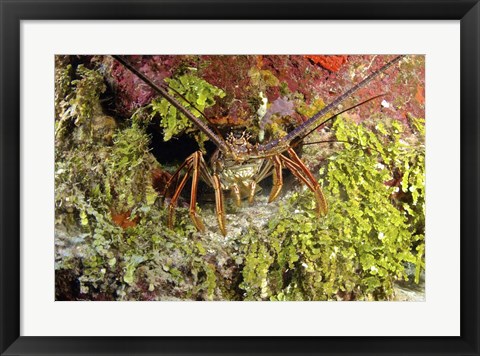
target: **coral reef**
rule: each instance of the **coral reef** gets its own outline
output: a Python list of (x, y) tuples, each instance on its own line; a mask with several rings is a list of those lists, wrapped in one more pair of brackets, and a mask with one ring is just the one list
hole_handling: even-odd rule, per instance
[[(170, 174), (179, 163), (158, 161), (152, 153), (152, 137), (149, 133), (153, 126), (160, 129), (164, 140), (176, 140), (183, 135), (191, 135), (206, 153), (206, 138), (161, 98), (156, 98), (149, 88), (108, 56), (57, 56), (55, 84), (56, 145), (55, 160), (55, 240), (56, 300), (393, 300), (401, 283), (420, 283), (425, 267), (425, 189), (424, 96), (423, 92), (424, 60), (423, 56), (410, 56), (375, 85), (361, 90), (352, 100), (352, 105), (382, 91), (388, 93), (383, 104), (364, 105), (338, 117), (332, 125), (310, 135), (303, 149), (303, 159), (317, 176), (331, 206), (325, 218), (316, 217), (312, 193), (287, 176), (282, 196), (275, 203), (267, 203), (270, 185), (267, 181), (251, 206), (238, 207), (228, 200), (226, 206), (228, 235), (221, 236), (207, 186), (198, 207), (207, 229), (203, 234), (196, 230), (188, 214), (188, 196), (181, 197), (173, 229), (166, 227), (167, 211), (162, 193)], [(385, 56), (343, 56), (334, 68), (325, 69), (306, 56), (130, 56), (129, 60), (157, 82), (166, 83), (194, 103), (223, 134), (233, 127), (246, 127), (258, 134), (264, 129), (264, 139), (280, 134), (312, 115), (354, 81), (358, 81), (385, 61)], [(325, 139), (336, 143), (312, 144)]]

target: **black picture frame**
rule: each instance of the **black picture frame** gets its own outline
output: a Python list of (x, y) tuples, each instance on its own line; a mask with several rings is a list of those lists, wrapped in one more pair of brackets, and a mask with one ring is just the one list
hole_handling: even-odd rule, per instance
[[(141, 1), (17, 0), (0, 0), (1, 26), (0, 58), (1, 72), (0, 160), (1, 164), (0, 199), (1, 262), (0, 279), (1, 298), (0, 311), (1, 318), (0, 349), (2, 355), (77, 355), (114, 354), (204, 355), (216, 354), (229, 355), (300, 355), (304, 354), (335, 355), (339, 354), (402, 355), (438, 354), (447, 355), (480, 355), (479, 323), (479, 256), (478, 230), (479, 160), (480, 38), (480, 5), (478, 0), (297, 0), (232, 0), (145, 0)], [(25, 19), (36, 20), (182, 19), (238, 20), (243, 19), (308, 19), (461, 20), (461, 336), (457, 337), (117, 337), (20, 337), (20, 112), (20, 22)]]

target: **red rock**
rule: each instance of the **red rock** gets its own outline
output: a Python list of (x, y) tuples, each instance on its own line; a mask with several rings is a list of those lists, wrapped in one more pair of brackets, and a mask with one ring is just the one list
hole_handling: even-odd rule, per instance
[(306, 55), (305, 57), (317, 64), (328, 70), (335, 72), (339, 70), (343, 64), (347, 61), (347, 56), (345, 55)]
[(424, 88), (423, 86), (419, 85), (417, 85), (417, 91), (416, 89), (415, 99), (416, 99), (418, 103), (423, 104), (425, 103)]

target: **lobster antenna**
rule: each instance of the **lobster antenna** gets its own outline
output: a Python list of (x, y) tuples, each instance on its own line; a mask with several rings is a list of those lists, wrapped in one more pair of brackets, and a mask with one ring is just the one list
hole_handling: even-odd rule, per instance
[[(169, 94), (165, 88), (157, 85), (134, 67), (126, 60), (122, 56), (116, 55), (110, 55), (147, 84), (156, 92), (163, 97), (178, 110), (184, 115), (204, 133), (208, 136), (211, 141), (223, 152), (229, 152), (228, 148), (222, 137), (214, 133), (209, 126), (190, 112), (173, 97)], [(172, 90), (177, 93), (202, 115), (205, 116), (204, 114), (175, 90)]]
[(393, 65), (401, 60), (406, 55), (399, 55), (379, 69), (368, 76), (363, 80), (345, 92), (305, 122), (283, 137), (279, 138), (259, 147), (264, 151), (268, 151), (282, 144), (288, 144), (299, 137), (304, 137), (311, 132), (312, 128), (316, 128), (324, 123), (320, 120), (327, 114), (340, 104), (351, 96), (355, 92), (365, 86), (374, 79)]
[[(296, 141), (294, 142), (299, 142), (309, 135), (314, 131), (320, 127), (331, 121), (335, 119), (340, 115), (355, 108), (365, 104), (376, 99), (385, 95), (386, 94), (380, 94), (375, 96), (361, 102), (355, 105), (341, 111), (329, 117), (313, 128), (308, 132), (304, 135), (295, 139)], [(294, 146), (298, 143), (292, 143), (291, 147), (292, 146)]]
[[(179, 91), (172, 87), (170, 87), (163, 83), (162, 82), (159, 86), (164, 89), (167, 90), (171, 90), (180, 97), (194, 109), (202, 116), (208, 121), (208, 119), (205, 114), (192, 103), (182, 94)], [(113, 57), (120, 61), (121, 57), (117, 58), (116, 57), (118, 56), (114, 55), (111, 57)]]

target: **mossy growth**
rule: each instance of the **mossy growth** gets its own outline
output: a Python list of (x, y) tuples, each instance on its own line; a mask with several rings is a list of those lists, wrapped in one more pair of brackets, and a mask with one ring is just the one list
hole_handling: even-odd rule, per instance
[[(75, 79), (64, 80), (61, 93), (70, 99), (56, 102), (70, 103), (61, 110), (77, 113), (68, 120), (73, 124), (56, 139), (64, 143), (76, 142), (57, 146), (55, 163), (56, 269), (74, 271), (81, 288), (75, 298), (85, 300), (374, 300), (393, 299), (393, 282), (409, 278), (405, 271), (406, 263), (415, 265), (414, 281), (418, 282), (424, 263), (424, 125), (422, 120), (411, 117), (407, 126), (396, 121), (376, 122), (370, 129), (344, 118), (337, 119), (333, 129), (342, 146), (320, 170), (321, 182), (330, 205), (330, 211), (324, 219), (316, 217), (312, 193), (305, 189), (295, 192), (279, 204), (279, 210), (264, 226), (248, 225), (237, 239), (232, 239), (210, 231), (217, 228), (216, 224), (207, 224), (208, 234), (196, 232), (184, 203), (178, 205), (174, 229), (166, 227), (166, 208), (152, 186), (151, 173), (160, 166), (149, 151), (150, 140), (144, 122), (135, 117), (115, 127), (111, 142), (89, 134), (79, 136), (77, 131), (88, 133), (89, 122), (95, 115), (86, 113), (81, 124), (74, 124), (77, 116), (89, 111), (75, 111), (67, 106), (88, 101), (92, 107), (101, 107), (99, 97), (105, 84), (102, 80), (89, 81), (86, 87), (85, 75), (97, 78), (96, 70), (88, 70)], [(215, 214), (209, 207), (200, 206), (202, 217), (207, 221), (207, 214)], [(62, 243), (73, 247), (76, 253), (62, 254)]]
[(95, 130), (95, 122), (94, 118), (101, 113), (101, 108), (99, 100), (100, 95), (105, 92), (106, 88), (102, 74), (95, 70), (89, 69), (82, 65), (77, 66), (74, 74), (71, 64), (66, 64), (57, 59), (55, 74), (55, 110), (56, 114), (55, 131), (55, 135), (59, 142), (69, 129), (72, 130), (72, 124), (79, 129), (76, 134), (80, 140), (91, 139)]
[[(138, 117), (115, 127), (112, 141), (99, 140), (96, 135), (78, 135), (90, 126), (96, 115), (93, 111), (80, 110), (77, 104), (100, 107), (100, 94), (105, 88), (101, 74), (97, 70), (77, 67), (80, 79), (70, 79), (66, 91), (57, 91), (58, 95), (67, 95), (57, 103), (68, 103), (76, 108), (66, 106), (64, 111), (69, 113), (64, 132), (56, 136), (55, 189), (56, 271), (69, 270), (74, 272), (80, 285), (78, 299), (99, 300), (218, 299), (222, 283), (217, 282), (211, 254), (202, 241), (191, 237), (196, 232), (187, 219), (178, 219), (175, 231), (167, 229), (164, 223), (166, 219), (165, 209), (152, 185), (151, 172), (160, 166), (149, 151), (150, 138), (146, 133), (146, 126)], [(64, 253), (63, 245), (73, 245), (74, 253)]]
[[(225, 94), (222, 90), (212, 85), (206, 81), (190, 73), (185, 73), (179, 76), (165, 79), (170, 89), (170, 95), (178, 97), (178, 93), (183, 97), (177, 100), (194, 115), (201, 120), (206, 120), (202, 114), (206, 108), (213, 106), (215, 103), (215, 97), (223, 98)], [(165, 99), (161, 97), (156, 97), (149, 105), (151, 119), (158, 115), (160, 119), (160, 125), (163, 129), (165, 142), (169, 140), (173, 137), (183, 133), (191, 135), (195, 138), (199, 145), (201, 150), (204, 151), (204, 142), (208, 140), (207, 136), (196, 128), (191, 121), (182, 114), (172, 105)]]
[(408, 280), (405, 267), (408, 262), (415, 266), (414, 282), (418, 284), (424, 265), (425, 244), (424, 239), (425, 194), (424, 130), (423, 120), (411, 118), (411, 126), (414, 133), (407, 142), (404, 138), (405, 127), (397, 121), (378, 123), (373, 130), (344, 118), (338, 118), (333, 128), (339, 141), (344, 142), (344, 148), (328, 159), (328, 164), (320, 169), (321, 181), (331, 208), (326, 217), (319, 219), (314, 213), (314, 203), (312, 195), (308, 190), (293, 195), (269, 223), (268, 238), (258, 239), (256, 233), (249, 237), (253, 241), (245, 247), (245, 262), (241, 287), (246, 293), (246, 300), (388, 300), (394, 297), (393, 283), (397, 280)]

